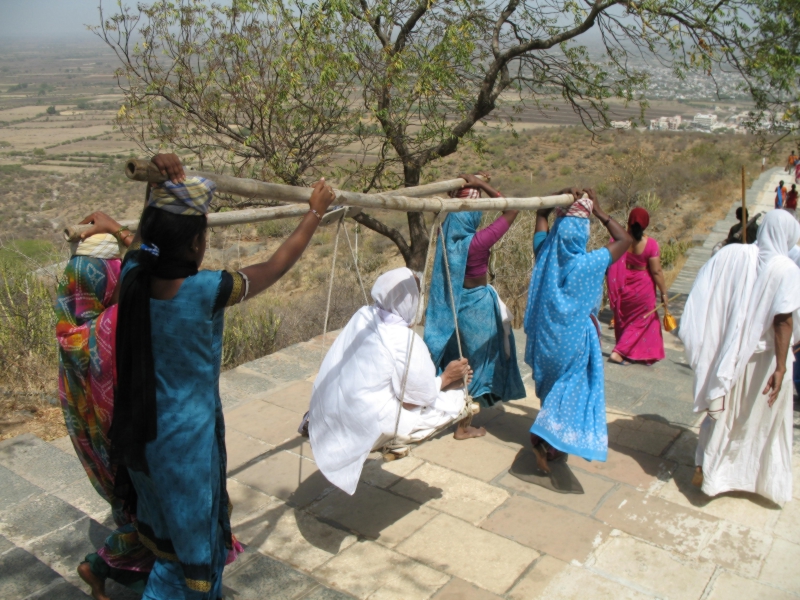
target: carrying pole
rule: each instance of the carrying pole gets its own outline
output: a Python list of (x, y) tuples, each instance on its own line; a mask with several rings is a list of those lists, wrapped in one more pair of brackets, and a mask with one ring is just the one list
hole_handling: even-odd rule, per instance
[(747, 245), (747, 226), (748, 222), (746, 208), (746, 195), (745, 172), (745, 167), (746, 166), (742, 165), (741, 173), (742, 193), (741, 197), (742, 215), (742, 243)]

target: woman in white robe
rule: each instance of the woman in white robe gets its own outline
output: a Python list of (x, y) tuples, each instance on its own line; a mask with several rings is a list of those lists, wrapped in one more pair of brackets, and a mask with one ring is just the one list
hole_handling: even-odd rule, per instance
[(709, 497), (733, 490), (755, 492), (781, 505), (792, 498), (791, 451), (793, 418), (791, 371), (786, 365), (793, 330), (795, 339), (800, 339), (798, 332), (800, 303), (800, 270), (787, 255), (800, 238), (800, 225), (786, 211), (776, 210), (766, 215), (759, 230), (756, 245), (727, 245), (700, 270), (685, 307), (679, 334), (694, 372), (694, 411), (706, 413), (700, 432), (696, 456), (697, 472), (695, 480)]
[(364, 463), (369, 453), (394, 440), (397, 423), (397, 442), (404, 443), (422, 440), (439, 428), (457, 419), (465, 408), (465, 394), (462, 388), (464, 379), (471, 380), (471, 371), (466, 360), (451, 362), (439, 378), (425, 342), (411, 329), (419, 302), (419, 283), (411, 270), (402, 268), (385, 273), (378, 278), (371, 292), (375, 305), (361, 308), (343, 329), (326, 355), (314, 384), (308, 416), (308, 432), (317, 465), (328, 480), (350, 495), (355, 492)]

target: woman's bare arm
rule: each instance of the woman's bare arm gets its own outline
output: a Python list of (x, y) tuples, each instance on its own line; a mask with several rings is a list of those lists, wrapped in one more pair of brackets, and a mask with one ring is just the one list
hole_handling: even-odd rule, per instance
[(295, 230), (278, 249), (269, 260), (241, 269), (250, 281), (248, 298), (252, 297), (268, 288), (281, 278), (292, 267), (302, 254), (318, 226), (322, 215), (326, 212), (336, 195), (323, 179), (315, 184), (309, 201), (310, 209)]
[(667, 306), (668, 297), (667, 296), (667, 290), (659, 255), (648, 259), (648, 265), (650, 273), (656, 285), (660, 291), (661, 299), (664, 306)]
[[(487, 194), (488, 196), (496, 198), (504, 196), (497, 190), (488, 184), (489, 183), (479, 178), (475, 175), (462, 174), (458, 176), (467, 182), (466, 187), (472, 187), (481, 190)], [(517, 210), (507, 210), (502, 212), (502, 216), (507, 220), (509, 226), (514, 222), (518, 215), (519, 211)], [(478, 174), (488, 179), (490, 178), (489, 174), (484, 172), (479, 172)]]
[(615, 262), (624, 255), (629, 248), (632, 242), (632, 238), (624, 228), (601, 209), (595, 192), (591, 189), (584, 190), (593, 202), (593, 213), (607, 229), (613, 240), (607, 247), (612, 257), (612, 262)]
[(774, 344), (776, 356), (776, 369), (769, 379), (767, 385), (762, 393), (768, 396), (768, 405), (771, 407), (776, 400), (781, 390), (783, 380), (786, 373), (786, 366), (789, 347), (793, 329), (793, 319), (791, 314), (780, 314), (775, 316), (773, 323), (774, 335)]

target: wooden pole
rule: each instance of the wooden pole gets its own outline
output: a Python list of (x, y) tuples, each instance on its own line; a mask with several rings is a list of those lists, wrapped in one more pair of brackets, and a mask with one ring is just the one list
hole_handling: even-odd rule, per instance
[(747, 245), (747, 225), (748, 221), (746, 209), (746, 194), (745, 171), (745, 167), (746, 166), (742, 165), (741, 173), (742, 191), (741, 199), (742, 207), (742, 243)]

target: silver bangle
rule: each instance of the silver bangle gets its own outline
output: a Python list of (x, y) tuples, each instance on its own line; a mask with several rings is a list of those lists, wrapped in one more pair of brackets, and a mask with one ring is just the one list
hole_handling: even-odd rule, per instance
[(237, 271), (242, 277), (244, 281), (245, 286), (244, 289), (244, 293), (240, 301), (244, 301), (247, 297), (249, 293), (250, 282), (248, 276), (241, 271)]

